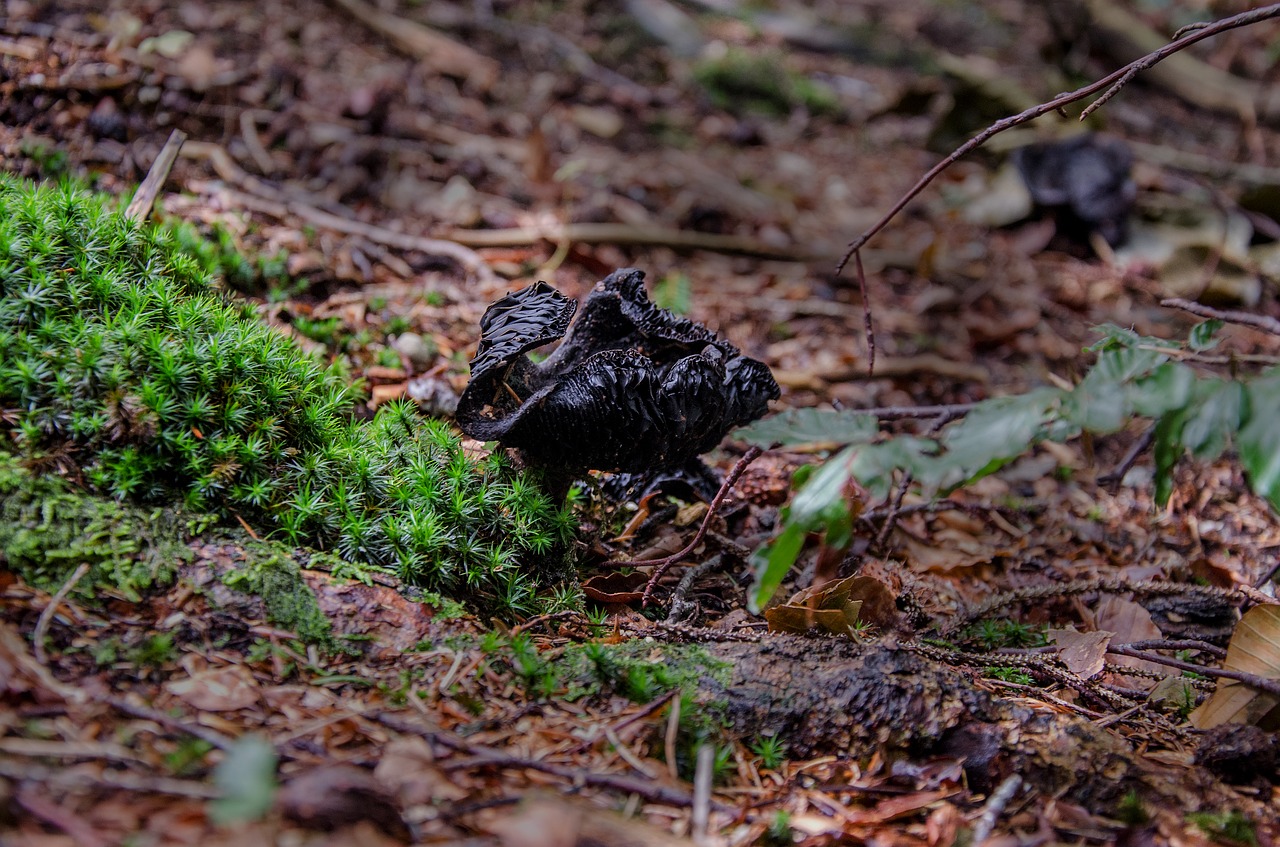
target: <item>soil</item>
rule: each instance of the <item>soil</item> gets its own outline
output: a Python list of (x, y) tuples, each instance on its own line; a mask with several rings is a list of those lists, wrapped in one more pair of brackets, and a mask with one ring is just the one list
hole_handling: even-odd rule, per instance
[[(1274, 566), (1280, 527), (1233, 460), (1180, 466), (1169, 506), (1153, 506), (1149, 454), (1117, 482), (1108, 479), (1143, 435), (1139, 424), (1113, 437), (1044, 446), (936, 508), (909, 497), (894, 526), (883, 530), (884, 504), (867, 503), (851, 554), (832, 557), (813, 543), (780, 594), (856, 571), (887, 586), (895, 603), (855, 636), (776, 634), (746, 610), (750, 553), (771, 536), (793, 472), (815, 454), (772, 451), (753, 464), (686, 565), (704, 565), (682, 589), (678, 567), (642, 607), (644, 580), (608, 563), (666, 555), (693, 538), (700, 506), (659, 497), (586, 514), (581, 569), (590, 610), (516, 622), (477, 619), (382, 575), (372, 585), (336, 579), (301, 551), (296, 560), (346, 651), (326, 651), (269, 622), (269, 604), (225, 589), (219, 575), (254, 557), (254, 526), (193, 540), (174, 586), (136, 603), (110, 596), (95, 606), (57, 600), (0, 569), (0, 830), (7, 845), (461, 843), (476, 845), (846, 843), (949, 845), (985, 833), (986, 843), (1274, 843), (1280, 834), (1273, 739), (1200, 733), (1147, 695), (1161, 667), (1118, 656), (1093, 680), (1066, 671), (1042, 646), (958, 638), (966, 623), (1121, 631), (1222, 646)], [(123, 195), (141, 180), (174, 127), (188, 135), (156, 214), (193, 222), (250, 257), (256, 270), (238, 284), (269, 322), (328, 356), (346, 355), (369, 386), (369, 407), (406, 394), (445, 410), (463, 387), (485, 305), (540, 278), (578, 299), (615, 267), (644, 269), (652, 293), (770, 366), (783, 390), (775, 407), (875, 408), (967, 403), (1081, 375), (1095, 325), (1113, 323), (1161, 338), (1183, 338), (1195, 319), (1159, 303), (1173, 291), (1158, 262), (1117, 258), (1102, 244), (1069, 239), (1045, 216), (993, 227), (966, 221), (964, 196), (994, 194), (1002, 142), (953, 166), (868, 245), (866, 298), (875, 327), (874, 377), (858, 282), (833, 270), (844, 248), (950, 149), (994, 119), (1114, 70), (1108, 39), (1068, 27), (1033, 1), (751, 4), (606, 3), (319, 2), (9, 0), (0, 22), (0, 151), (5, 169), (34, 177), (72, 176)], [(1140, 76), (1089, 120), (1135, 147), (1139, 215), (1235, 213), (1280, 160), (1280, 133), (1266, 123), (1211, 112)], [(1196, 57), (1265, 87), (1277, 82), (1271, 21), (1205, 41)], [(766, 96), (707, 83), (708, 57), (762, 55), (773, 70)], [(568, 667), (593, 644), (625, 656), (610, 684), (581, 687)], [(1201, 14), (1201, 4), (1135, 4), (1145, 23), (1169, 33)], [(1233, 326), (1216, 354), (1274, 354), (1274, 336)], [(1220, 303), (1280, 317), (1273, 278), (1252, 295), (1219, 291)], [(1249, 212), (1257, 244), (1276, 239), (1276, 221)], [(745, 449), (731, 438), (709, 459), (726, 470)], [(820, 83), (829, 94), (815, 99), (796, 79)], [(676, 8), (697, 25), (661, 23)]]

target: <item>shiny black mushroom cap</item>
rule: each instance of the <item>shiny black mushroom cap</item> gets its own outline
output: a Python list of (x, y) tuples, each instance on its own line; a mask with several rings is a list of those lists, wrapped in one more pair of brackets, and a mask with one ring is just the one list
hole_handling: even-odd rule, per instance
[[(519, 449), (527, 462), (568, 473), (591, 469), (634, 472), (675, 467), (716, 446), (729, 430), (764, 415), (769, 400), (779, 397), (779, 388), (765, 364), (747, 357), (706, 328), (655, 306), (645, 294), (642, 271), (622, 268), (598, 283), (589, 295), (575, 324), (568, 326), (577, 305), (543, 281), (499, 300), (487, 309), (481, 321), (481, 340), (471, 366), (471, 379), (460, 400), (456, 419), (465, 434)], [(536, 364), (525, 354), (563, 335), (564, 341), (548, 359)]]

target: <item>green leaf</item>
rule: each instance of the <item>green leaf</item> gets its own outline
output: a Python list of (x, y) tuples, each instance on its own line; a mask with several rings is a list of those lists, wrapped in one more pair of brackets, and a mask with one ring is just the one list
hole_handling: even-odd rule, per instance
[(1165, 416), (1157, 422), (1153, 435), (1154, 481), (1154, 497), (1156, 504), (1162, 507), (1167, 504), (1172, 492), (1172, 470), (1183, 453), (1183, 446), (1180, 439), (1185, 430), (1186, 412), (1181, 410)]
[(238, 739), (231, 747), (213, 773), (214, 784), (223, 794), (210, 804), (209, 815), (215, 823), (222, 826), (261, 819), (272, 806), (277, 788), (276, 775), (277, 757), (273, 747), (263, 736), (250, 734)]
[(1191, 329), (1188, 340), (1188, 346), (1192, 351), (1201, 352), (1209, 350), (1217, 346), (1220, 340), (1214, 337), (1215, 333), (1222, 327), (1223, 322), (1217, 319), (1205, 320)]
[(775, 444), (792, 448), (801, 445), (834, 449), (850, 444), (867, 443), (877, 436), (879, 425), (876, 417), (851, 410), (800, 408), (786, 410), (740, 429), (734, 435), (738, 439), (767, 448)]
[(755, 579), (755, 589), (748, 595), (748, 607), (752, 614), (759, 614), (764, 605), (776, 591), (798, 556), (808, 533), (803, 526), (796, 525), (788, 525), (779, 536), (767, 545), (756, 551), (751, 558)]
[(1181, 438), (1183, 446), (1197, 458), (1203, 460), (1214, 460), (1221, 454), (1240, 427), (1245, 401), (1245, 388), (1241, 383), (1234, 381), (1206, 380), (1198, 386), (1196, 401), (1190, 407)]
[(752, 557), (756, 585), (748, 600), (750, 610), (757, 612), (776, 590), (797, 558), (809, 532), (826, 529), (828, 544), (835, 547), (845, 547), (851, 539), (852, 516), (845, 488), (851, 480), (854, 461), (859, 447), (847, 447), (817, 470), (795, 496), (792, 503), (785, 511), (786, 527), (779, 536)]
[(1159, 417), (1169, 412), (1184, 408), (1191, 398), (1197, 381), (1194, 372), (1184, 364), (1167, 362), (1157, 367), (1149, 376), (1136, 380), (1128, 392), (1132, 410), (1138, 414), (1150, 417)]
[(943, 452), (936, 461), (923, 463), (916, 471), (917, 479), (944, 489), (969, 482), (993, 472), (1023, 453), (1040, 437), (1048, 416), (1061, 400), (1062, 393), (1059, 389), (1043, 388), (1022, 395), (999, 398), (982, 402), (961, 421), (948, 427), (940, 440)]
[(1264, 377), (1254, 380), (1245, 387), (1249, 408), (1247, 421), (1239, 433), (1238, 446), (1241, 462), (1249, 476), (1253, 489), (1267, 499), (1275, 509), (1280, 510), (1280, 370), (1272, 370)]

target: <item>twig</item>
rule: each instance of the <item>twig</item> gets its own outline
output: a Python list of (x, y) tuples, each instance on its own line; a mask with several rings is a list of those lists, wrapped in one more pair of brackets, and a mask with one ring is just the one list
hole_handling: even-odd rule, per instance
[(855, 271), (863, 307), (864, 333), (866, 337), (868, 346), (868, 358), (867, 371), (868, 375), (873, 375), (876, 356), (876, 345), (867, 283), (860, 250), (855, 256)]
[(107, 847), (111, 843), (96, 831), (93, 826), (83, 820), (75, 813), (50, 800), (35, 794), (33, 785), (28, 784), (20, 787), (15, 793), (16, 804), (41, 821), (65, 833), (80, 847)]
[(1259, 590), (1270, 582), (1280, 571), (1280, 557), (1275, 564), (1253, 585), (1254, 590)]
[(42, 611), (37, 621), (33, 634), (33, 653), (37, 661), (44, 665), (48, 665), (48, 658), (45, 652), (43, 644), (45, 636), (58, 607), (84, 575), (90, 570), (90, 563), (84, 562), (79, 565), (53, 596), (48, 604)]
[(1121, 483), (1123, 479), (1139, 458), (1151, 445), (1154, 441), (1155, 433), (1155, 426), (1153, 425), (1147, 428), (1122, 459), (1115, 469), (1098, 478), (1098, 482), (1104, 486)]
[(76, 787), (106, 788), (140, 793), (144, 792), (209, 800), (223, 795), (222, 790), (211, 783), (143, 775), (116, 769), (103, 769), (89, 770), (45, 767), (29, 761), (20, 762), (0, 757), (0, 777), (12, 780), (27, 780), (59, 790)]
[(1280, 680), (1267, 678), (1254, 674), (1222, 668), (1213, 668), (1186, 662), (1157, 654), (1134, 649), (1127, 645), (1112, 645), (1106, 650), (1109, 654), (1125, 656), (1164, 665), (1185, 671), (1238, 681), (1258, 690), (1280, 697)]
[(691, 833), (696, 842), (701, 843), (706, 836), (708, 827), (715, 751), (712, 745), (704, 743), (697, 748), (693, 801), (691, 820)]
[[(673, 688), (666, 693), (655, 699), (633, 713), (607, 726), (607, 730), (615, 733), (636, 722), (644, 719), (659, 711), (673, 698), (681, 694), (681, 688)], [(564, 752), (565, 755), (575, 755), (587, 749), (606, 736), (593, 734), (592, 737), (586, 738)]]
[(992, 124), (950, 154), (927, 172), (899, 199), (889, 211), (851, 243), (836, 268), (836, 273), (840, 274), (851, 258), (892, 220), (939, 175), (953, 164), (998, 134), (1100, 92), (1108, 92), (1111, 88), (1128, 82), (1136, 72), (1150, 68), (1164, 59), (1202, 40), (1229, 30), (1257, 23), (1280, 15), (1280, 4), (1273, 4), (1216, 21), (1128, 64), (1104, 78)]
[(678, 697), (673, 699), (670, 706), (664, 739), (664, 752), (670, 777), (674, 780), (678, 779), (676, 748), (676, 742), (678, 733), (682, 702)]
[(155, 202), (178, 156), (180, 149), (188, 136), (182, 131), (174, 128), (125, 211), (125, 216), (134, 220), (141, 221), (149, 217)]
[(240, 113), (239, 120), (242, 138), (249, 153), (259, 171), (265, 176), (271, 176), (276, 170), (275, 162), (263, 145), (256, 126), (256, 110), (246, 109)]
[(687, 596), (696, 580), (703, 575), (721, 565), (723, 561), (723, 553), (718, 553), (706, 561), (696, 566), (686, 570), (671, 597), (669, 611), (664, 623), (671, 624), (680, 623), (691, 614), (694, 608), (694, 604), (688, 600)]
[(192, 142), (184, 147), (183, 154), (192, 158), (207, 159), (222, 180), (239, 187), (260, 201), (256, 210), (279, 218), (295, 215), (320, 227), (347, 234), (359, 236), (384, 246), (446, 257), (477, 276), (481, 281), (494, 282), (496, 277), (483, 258), (462, 243), (402, 233), (326, 212), (308, 203), (284, 196), (278, 188), (245, 172), (221, 145), (205, 142)]
[(975, 402), (944, 405), (937, 405), (897, 407), (881, 407), (862, 410), (858, 413), (873, 416), (881, 420), (892, 420), (922, 418), (934, 418), (944, 415), (959, 416), (967, 413), (975, 408), (979, 404)]
[(104, 702), (116, 710), (131, 717), (154, 722), (171, 730), (187, 734), (204, 741), (214, 747), (224, 751), (233, 747), (234, 741), (221, 733), (196, 724), (190, 723), (155, 709), (130, 703), (123, 698), (107, 697)]
[(1275, 335), (1280, 335), (1280, 321), (1270, 317), (1234, 310), (1220, 310), (1181, 298), (1169, 298), (1161, 301), (1162, 306), (1181, 309), (1197, 316), (1250, 327)]
[(1023, 778), (1017, 774), (1012, 774), (1003, 780), (989, 797), (973, 827), (971, 842), (975, 847), (979, 847), (991, 835), (1000, 816), (1021, 787)]
[(882, 551), (889, 536), (896, 524), (906, 494), (914, 477), (910, 471), (905, 471), (899, 483), (894, 496), (888, 507), (887, 513), (872, 545), (873, 550)]
[(538, 615), (512, 628), (509, 636), (514, 637), (532, 628), (552, 620), (581, 616), (581, 613), (576, 610), (570, 609)]
[(660, 246), (680, 250), (701, 250), (785, 261), (804, 262), (822, 258), (796, 248), (772, 247), (753, 238), (656, 226), (609, 222), (587, 223), (548, 224), (540, 226), (489, 230), (451, 229), (446, 234), (449, 240), (474, 248), (521, 247), (548, 241), (553, 243), (610, 244), (629, 246)]
[(712, 520), (735, 484), (748, 467), (763, 451), (759, 446), (752, 446), (747, 450), (730, 471), (709, 506), (707, 513), (693, 539), (681, 550), (669, 556), (657, 559), (629, 561), (624, 564), (629, 567), (653, 566), (655, 569), (647, 584), (643, 593), (642, 606), (648, 604), (651, 595), (659, 580), (672, 565), (693, 551), (701, 543), (709, 528)]
[[(504, 753), (494, 749), (472, 744), (451, 733), (414, 724), (393, 714), (382, 713), (367, 716), (397, 732), (417, 735), (469, 758), (439, 762), (440, 766), (447, 771), (484, 767), (534, 770), (561, 778), (572, 784), (587, 785), (604, 788), (626, 794), (635, 794), (650, 802), (685, 808), (692, 807), (693, 797), (687, 792), (658, 784), (653, 781), (620, 774), (595, 773), (568, 766)], [(728, 807), (713, 802), (713, 808), (727, 811)]]
[(1168, 640), (1164, 639), (1155, 639), (1131, 642), (1123, 646), (1139, 650), (1195, 650), (1220, 658), (1225, 658), (1227, 651), (1219, 646), (1203, 641), (1195, 639)]

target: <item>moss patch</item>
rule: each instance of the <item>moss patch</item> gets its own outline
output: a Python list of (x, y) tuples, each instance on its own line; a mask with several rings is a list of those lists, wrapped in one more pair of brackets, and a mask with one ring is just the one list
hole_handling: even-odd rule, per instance
[(74, 593), (83, 598), (93, 597), (101, 587), (113, 590), (136, 601), (145, 590), (171, 582), (179, 562), (191, 555), (182, 541), (182, 521), (172, 510), (133, 506), (79, 491), (63, 480), (53, 476), (34, 477), (16, 465), (13, 456), (0, 451), (0, 558), (29, 584), (51, 592), (61, 587), (81, 563), (92, 565), (89, 572), (78, 584)]
[(232, 299), (211, 285), (210, 265), (223, 265), (169, 230), (137, 224), (110, 210), (107, 198), (67, 185), (51, 189), (0, 174), (0, 410), (0, 430), (30, 466), (61, 467), (84, 479), (93, 491), (124, 501), (170, 504), (178, 499), (192, 515), (242, 516), (289, 545), (330, 549), (351, 563), (393, 568), (409, 583), (459, 596), (496, 613), (539, 611), (538, 588), (569, 577), (566, 556), (577, 523), (570, 512), (548, 499), (535, 480), (498, 455), (478, 460), (463, 453), (459, 437), (445, 423), (423, 419), (410, 402), (383, 405), (372, 423), (353, 419), (360, 388), (349, 381), (340, 360), (322, 365), (256, 317), (251, 306)]
[(231, 588), (258, 595), (262, 598), (268, 620), (280, 628), (294, 632), (305, 641), (327, 643), (331, 641), (331, 625), (319, 607), (315, 594), (302, 577), (298, 561), (275, 545), (259, 543), (243, 545), (248, 558), (248, 564), (223, 576), (223, 582)]

